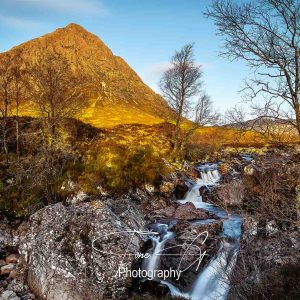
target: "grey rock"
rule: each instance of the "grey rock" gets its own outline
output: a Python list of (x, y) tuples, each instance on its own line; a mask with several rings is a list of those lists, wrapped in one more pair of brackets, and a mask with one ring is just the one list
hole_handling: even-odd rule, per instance
[(13, 270), (17, 267), (16, 266), (15, 264), (8, 264), (6, 265), (1, 267), (1, 271), (0, 274), (3, 275), (7, 275)]
[[(136, 208), (130, 209), (128, 203), (120, 213), (120, 217), (107, 205), (99, 200), (91, 202), (80, 203), (69, 206), (65, 206), (60, 203), (46, 207), (32, 215), (29, 221), (29, 229), (26, 235), (21, 239), (19, 252), (26, 257), (28, 271), (27, 284), (38, 298), (50, 300), (63, 300), (72, 299), (76, 300), (121, 299), (127, 297), (127, 291), (131, 284), (131, 278), (115, 276), (122, 260), (124, 266), (130, 268), (134, 260), (134, 255), (122, 257), (116, 254), (124, 254), (126, 249), (132, 254), (139, 252), (141, 238), (136, 234), (130, 244), (131, 234), (125, 231), (141, 230), (145, 228), (138, 228), (145, 223)], [(122, 230), (123, 234), (112, 234)], [(127, 219), (127, 224), (122, 220)]]
[(17, 296), (15, 292), (8, 290), (7, 290), (3, 292), (0, 297), (0, 300), (21, 300), (20, 297)]

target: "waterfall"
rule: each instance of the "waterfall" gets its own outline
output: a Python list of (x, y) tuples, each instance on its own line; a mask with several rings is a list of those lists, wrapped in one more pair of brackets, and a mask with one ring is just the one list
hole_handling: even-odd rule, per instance
[(220, 180), (221, 176), (217, 168), (217, 165), (215, 164), (211, 165), (205, 165), (201, 167), (198, 167), (198, 169), (200, 173), (201, 179), (197, 181), (197, 184), (208, 185), (214, 185)]
[(200, 188), (204, 186), (206, 186), (204, 187), (216, 185), (221, 178), (221, 176), (217, 168), (217, 164), (212, 164), (214, 165), (204, 165), (200, 167), (197, 168), (200, 173), (201, 178), (198, 179), (196, 183), (186, 194), (184, 198), (185, 203), (186, 202), (202, 202), (202, 197), (200, 193)]
[[(230, 238), (229, 242), (224, 238), (216, 255), (212, 258), (208, 264), (199, 274), (193, 285), (191, 291), (185, 292), (180, 291), (176, 286), (166, 281), (160, 281), (168, 287), (172, 296), (195, 300), (225, 300), (228, 294), (230, 282), (230, 278), (237, 258), (241, 233), (242, 218), (235, 214), (229, 214), (221, 208), (209, 203), (203, 202), (199, 189), (204, 186), (207, 187), (217, 185), (221, 177), (216, 164), (204, 164), (197, 167), (201, 176), (186, 194), (183, 200), (178, 200), (177, 203), (193, 202), (196, 208), (204, 209), (216, 215), (223, 220), (223, 235)], [(164, 248), (165, 242), (172, 237), (174, 233), (168, 231), (169, 227), (167, 224), (155, 224), (157, 230), (161, 236), (154, 236), (150, 237), (154, 245), (153, 251), (151, 256), (143, 261), (143, 267), (147, 270), (152, 270), (160, 267), (160, 256), (161, 252)], [(214, 221), (214, 219), (208, 219), (209, 223)], [(205, 221), (194, 221), (195, 224)]]
[[(206, 268), (202, 272), (197, 279), (192, 290), (190, 294), (191, 299), (200, 300), (215, 300), (219, 300), (226, 299), (228, 293), (230, 281), (230, 277), (232, 269), (235, 263), (237, 254), (237, 250), (235, 246), (225, 242), (224, 241), (216, 256), (211, 260)], [(228, 257), (232, 254), (231, 258)]]
[(203, 202), (199, 190), (203, 186), (213, 186), (217, 184), (221, 177), (216, 164), (198, 166), (201, 178), (197, 180), (196, 184), (188, 191), (184, 199), (177, 202), (181, 203), (192, 202), (198, 208), (204, 209), (219, 216), (219, 217), (223, 219), (223, 232), (225, 236), (231, 237), (233, 241), (229, 243), (224, 241), (222, 242), (219, 250), (209, 263), (199, 275), (195, 282), (191, 291), (187, 293), (183, 293), (172, 284), (163, 282), (169, 287), (172, 296), (195, 300), (221, 300), (226, 299), (229, 290), (230, 278), (238, 254), (239, 240), (241, 233), (241, 227), (242, 219), (237, 215), (230, 215), (222, 209), (211, 204)]
[(149, 238), (151, 239), (154, 246), (154, 248), (151, 255), (148, 258), (144, 259), (143, 264), (142, 266), (144, 270), (159, 270), (161, 252), (163, 251), (165, 242), (173, 236), (174, 236), (174, 232), (168, 231), (169, 226), (166, 224), (162, 224), (158, 223), (160, 224), (156, 224), (155, 229), (158, 233), (161, 233), (158, 235), (154, 235)]
[(201, 202), (202, 200), (202, 196), (200, 195), (200, 191), (199, 189), (204, 185), (200, 184), (197, 184), (193, 186), (190, 191), (189, 190), (185, 196), (184, 200), (187, 202)]

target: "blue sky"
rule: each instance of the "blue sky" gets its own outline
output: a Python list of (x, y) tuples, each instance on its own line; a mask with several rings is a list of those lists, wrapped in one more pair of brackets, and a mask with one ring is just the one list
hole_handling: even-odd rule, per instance
[(203, 16), (203, 13), (212, 0), (0, 0), (0, 52), (5, 51), (16, 45), (54, 30), (59, 27), (63, 27), (72, 22), (79, 24), (100, 37), (116, 55), (123, 57), (148, 85), (158, 92), (157, 84), (163, 71), (167, 68), (169, 60), (175, 50), (180, 49), (185, 43), (195, 42), (195, 52), (197, 62), (203, 65), (205, 88), (217, 107), (223, 111), (239, 102), (240, 98), (238, 92), (246, 75), (248, 70), (242, 62), (230, 62), (218, 56), (222, 43), (221, 38), (216, 36), (214, 24)]

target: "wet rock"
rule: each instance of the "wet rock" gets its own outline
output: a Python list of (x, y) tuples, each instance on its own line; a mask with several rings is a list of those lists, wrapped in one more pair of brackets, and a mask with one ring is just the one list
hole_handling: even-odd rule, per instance
[[(206, 224), (202, 224), (198, 222), (191, 223), (187, 221), (181, 221), (177, 223), (174, 227), (174, 232), (176, 232), (178, 238), (183, 241), (186, 241), (192, 237), (188, 237), (192, 232), (193, 237), (191, 238), (195, 239), (196, 236), (204, 232), (208, 232), (208, 237), (213, 238), (217, 238), (217, 236), (222, 230), (222, 221), (220, 220), (211, 220), (211, 222)], [(202, 239), (200, 239), (201, 241), (202, 243)]]
[[(119, 254), (125, 253), (126, 249), (131, 253), (138, 253), (142, 239), (138, 236), (134, 236), (131, 244), (127, 243), (131, 238), (130, 233), (116, 234), (111, 233), (123, 231), (130, 231), (134, 230), (124, 223), (121, 218), (114, 213), (109, 206), (98, 200), (65, 207), (60, 203), (46, 207), (31, 216), (29, 221), (30, 225), (27, 234), (22, 240), (20, 246), (20, 253), (26, 256), (28, 274), (27, 281), (28, 285), (38, 297), (43, 299), (60, 300), (72, 299), (76, 300), (121, 299), (126, 297), (131, 281), (129, 277), (115, 276), (121, 261)], [(123, 259), (124, 267), (130, 268), (135, 256), (128, 256)], [(94, 240), (94, 247), (91, 246)]]
[[(147, 296), (152, 297), (149, 299), (153, 299), (153, 297), (156, 297), (160, 299), (160, 298), (165, 297), (169, 294), (169, 288), (159, 282), (152, 280), (143, 280), (145, 281), (138, 282), (136, 285), (135, 290), (137, 291), (139, 295), (142, 295), (146, 297), (147, 300)], [(151, 291), (151, 294), (148, 295), (149, 291)]]
[(192, 203), (189, 202), (179, 206), (176, 210), (174, 214), (174, 218), (179, 219), (190, 220), (201, 219), (205, 219), (209, 217), (209, 215), (206, 211), (199, 209), (196, 208), (193, 203)]
[(188, 174), (186, 175), (194, 179), (197, 179), (201, 177), (199, 170), (198, 171), (195, 167), (191, 167), (187, 170), (186, 174)]
[(185, 194), (188, 192), (189, 188), (184, 181), (180, 181), (176, 186), (174, 192), (174, 194), (176, 199), (184, 199)]
[(157, 210), (155, 213), (155, 215), (165, 217), (170, 218), (174, 216), (176, 210), (174, 206), (169, 206), (163, 209)]
[(144, 202), (140, 207), (140, 208), (145, 215), (151, 219), (155, 216), (161, 216), (161, 217), (169, 215), (174, 210), (170, 207), (174, 207), (174, 208), (178, 207), (178, 204), (177, 204), (169, 198), (157, 197), (152, 197), (154, 198), (150, 198), (148, 202)]
[(175, 219), (186, 220), (205, 219), (211, 216), (207, 211), (201, 209), (197, 209), (194, 205), (193, 203), (189, 202), (182, 205), (178, 205), (174, 203), (171, 205), (165, 207), (157, 210), (154, 210), (152, 213), (153, 216), (158, 217), (174, 218)]
[(243, 203), (243, 202), (245, 194), (245, 188), (242, 180), (234, 180), (229, 183), (222, 184), (218, 186), (216, 186), (211, 194), (206, 194), (204, 198), (204, 200), (218, 205), (222, 207), (238, 206), (239, 208)]

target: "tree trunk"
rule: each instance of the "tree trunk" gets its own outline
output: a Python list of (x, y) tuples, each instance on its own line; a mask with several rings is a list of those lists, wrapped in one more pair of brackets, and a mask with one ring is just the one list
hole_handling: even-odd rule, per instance
[(298, 96), (295, 100), (295, 112), (296, 124), (296, 128), (298, 132), (299, 137), (300, 135), (300, 112), (299, 101)]
[(3, 149), (5, 154), (6, 160), (7, 163), (8, 161), (8, 154), (7, 137), (7, 121), (6, 117), (3, 117), (2, 128), (2, 133), (3, 145)]
[(16, 150), (18, 161), (20, 157), (19, 137), (19, 119), (17, 115), (16, 117)]
[(3, 121), (2, 128), (3, 143), (3, 147), (6, 159), (6, 162), (8, 162), (8, 153), (7, 136), (7, 126), (8, 108), (8, 96), (6, 91), (6, 93), (4, 103)]
[[(176, 157), (180, 151), (181, 147), (180, 134), (180, 129), (182, 118), (183, 108), (183, 104), (181, 104), (179, 108), (178, 115), (176, 121), (175, 133), (174, 140), (175, 140), (174, 145), (174, 153)], [(182, 103), (183, 103), (182, 99), (181, 102)]]

